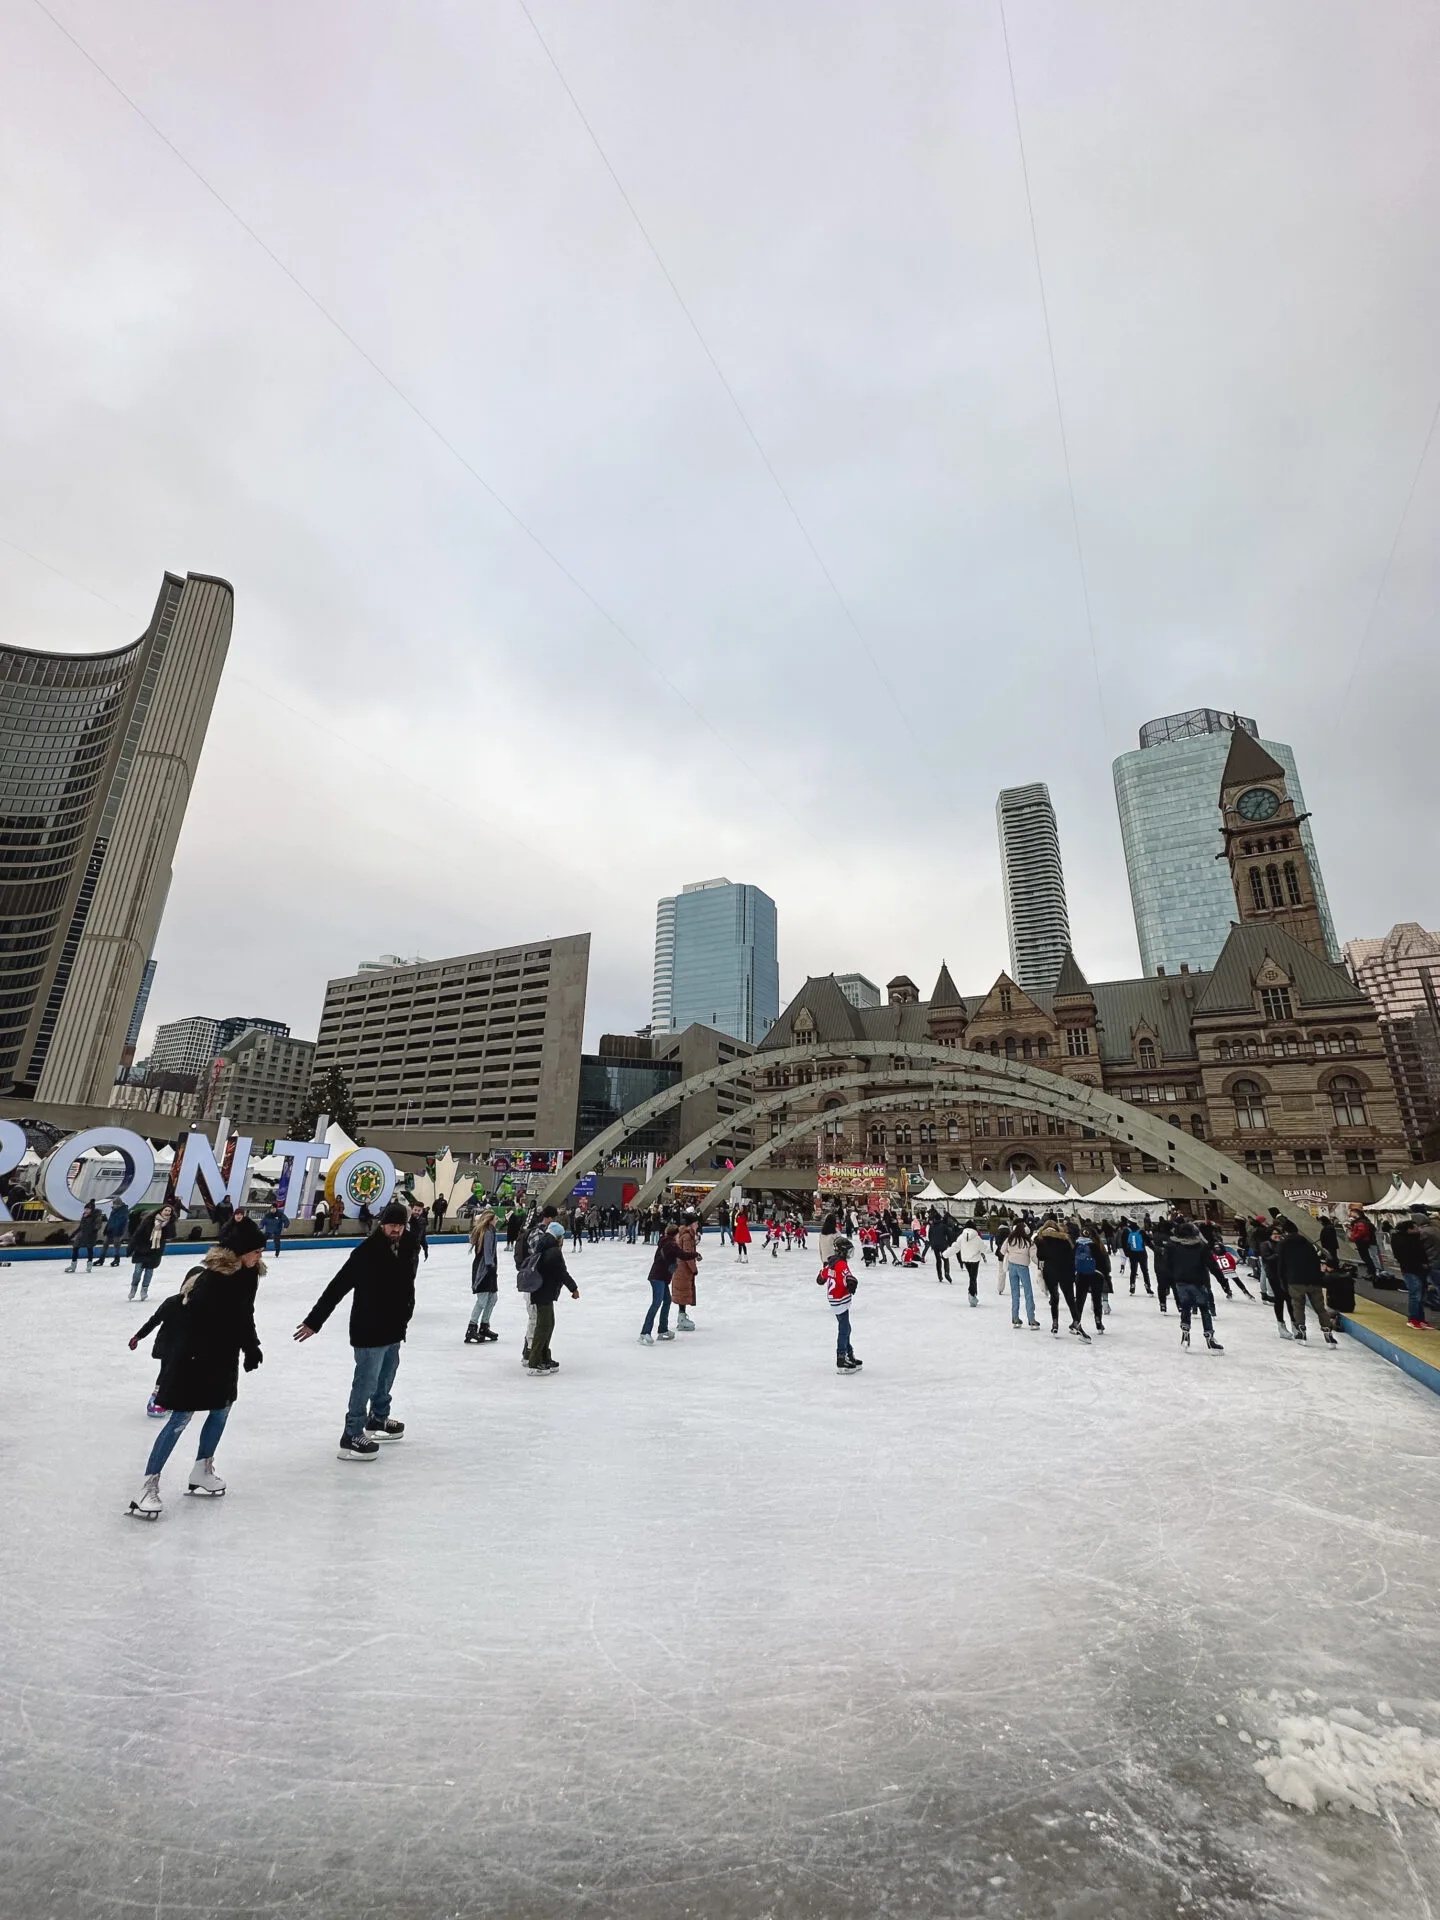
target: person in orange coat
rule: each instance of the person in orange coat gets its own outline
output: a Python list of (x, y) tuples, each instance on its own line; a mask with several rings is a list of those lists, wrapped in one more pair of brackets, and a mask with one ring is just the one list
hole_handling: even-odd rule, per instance
[(698, 1249), (699, 1234), (695, 1209), (688, 1208), (676, 1235), (676, 1261), (670, 1284), (671, 1299), (679, 1310), (676, 1326), (678, 1331), (694, 1331), (696, 1326), (686, 1310), (696, 1302), (697, 1267), (702, 1257)]

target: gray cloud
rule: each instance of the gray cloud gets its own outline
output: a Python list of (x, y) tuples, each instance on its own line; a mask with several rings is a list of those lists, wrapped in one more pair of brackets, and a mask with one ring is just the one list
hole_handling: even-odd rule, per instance
[(1086, 631), (1000, 31), (994, 6), (534, 1), (535, 16), (862, 632), (857, 641), (516, 5), (488, 5), (56, 3), (56, 14), (625, 630), (607, 624), (34, 7), (17, 4), (0, 24), (1, 535), (126, 610), (123, 614), (0, 545), (6, 635), (29, 644), (93, 648), (139, 631), (164, 566), (221, 571), (237, 585), (237, 629), (160, 942), (156, 1015), (244, 1005), (314, 1028), (324, 977), (381, 948), (438, 952), (593, 927), (592, 1029), (644, 1021), (655, 896), (718, 871), (762, 883), (781, 903), (782, 989), (831, 966), (987, 983), (1005, 957), (992, 812), (997, 786), (1043, 776), (1056, 798), (1081, 963), (1099, 978), (1137, 965), (1108, 767), (1151, 713), (1233, 702), (1297, 748), (1342, 937), (1440, 913), (1434, 863), (1416, 861), (1440, 810), (1432, 721), (1440, 449), (1422, 472), (1348, 706), (1341, 703), (1439, 392), (1435, 35), (1429, 8), (1011, 3), (1011, 36), (1093, 611), (1099, 687)]

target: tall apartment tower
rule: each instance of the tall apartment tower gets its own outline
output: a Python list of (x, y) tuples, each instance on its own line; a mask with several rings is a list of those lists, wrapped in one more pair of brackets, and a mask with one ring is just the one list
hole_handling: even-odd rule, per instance
[(673, 1012), (676, 906), (675, 896), (660, 898), (657, 907), (652, 992), (651, 1031), (654, 1035), (674, 1031)]
[(777, 918), (775, 902), (757, 886), (734, 883), (723, 877), (685, 885), (680, 894), (658, 902), (655, 968), (652, 1001), (652, 1032), (678, 1032), (697, 1022), (756, 1046), (779, 1013)]
[[(1207, 971), (1213, 968), (1236, 916), (1236, 898), (1225, 859), (1215, 804), (1236, 730), (1259, 742), (1254, 719), (1203, 707), (1149, 721), (1139, 731), (1139, 748), (1117, 757), (1113, 765), (1115, 791), (1143, 973)], [(1305, 853), (1328, 958), (1338, 963), (1340, 956), (1292, 748), (1282, 743), (1264, 740), (1263, 751), (1283, 769), (1286, 790), (1298, 817), (1297, 831)]]
[(1011, 978), (1026, 992), (1053, 989), (1070, 944), (1068, 915), (1056, 817), (1045, 782), (1000, 791), (997, 803), (997, 822), (1009, 944)]
[(170, 867), (229, 643), (234, 595), (228, 583), (207, 576), (166, 574), (146, 635), (125, 648), (99, 655), (56, 655), (0, 646), (0, 813), (9, 829), (0, 848), (0, 914), (7, 936), (0, 951), (0, 1090), (20, 1088), (44, 1101), (104, 1104), (110, 1097), (169, 888)]

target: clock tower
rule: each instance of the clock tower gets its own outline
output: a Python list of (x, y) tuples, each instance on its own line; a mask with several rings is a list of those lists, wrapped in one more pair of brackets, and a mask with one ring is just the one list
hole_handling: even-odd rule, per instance
[(1224, 854), (1230, 866), (1240, 921), (1274, 924), (1322, 958), (1329, 957), (1307, 855), (1298, 830), (1301, 818), (1288, 794), (1286, 770), (1247, 731), (1236, 725), (1222, 778), (1220, 800)]

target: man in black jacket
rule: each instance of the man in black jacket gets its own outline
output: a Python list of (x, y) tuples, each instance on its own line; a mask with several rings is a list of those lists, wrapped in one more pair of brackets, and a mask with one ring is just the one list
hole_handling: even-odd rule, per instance
[[(1209, 1280), (1222, 1277), (1212, 1248), (1194, 1221), (1182, 1214), (1176, 1218), (1164, 1241), (1166, 1278), (1174, 1292), (1181, 1319), (1183, 1348), (1189, 1346), (1192, 1314), (1198, 1307), (1208, 1349), (1224, 1351), (1214, 1336), (1212, 1315), (1213, 1301)], [(1157, 1273), (1159, 1269), (1159, 1256), (1157, 1251)]]
[(531, 1296), (535, 1310), (535, 1325), (530, 1335), (528, 1367), (532, 1377), (553, 1374), (559, 1367), (550, 1354), (549, 1344), (553, 1335), (555, 1320), (554, 1310), (562, 1286), (568, 1288), (573, 1298), (579, 1299), (579, 1290), (568, 1272), (563, 1253), (564, 1228), (556, 1218), (541, 1230), (538, 1254), (540, 1279)]
[(349, 1332), (355, 1360), (353, 1383), (338, 1456), (343, 1461), (370, 1460), (379, 1452), (379, 1440), (398, 1440), (404, 1433), (404, 1423), (390, 1418), (391, 1390), (398, 1366), (399, 1351), (415, 1308), (415, 1276), (419, 1254), (416, 1238), (407, 1231), (409, 1216), (404, 1204), (392, 1201), (382, 1212), (379, 1227), (353, 1251), (293, 1336), (296, 1341), (306, 1341), (319, 1331), (342, 1298), (353, 1289)]
[(1283, 1219), (1279, 1222), (1280, 1233), (1279, 1272), (1288, 1295), (1294, 1327), (1293, 1339), (1306, 1341), (1306, 1299), (1314, 1308), (1327, 1344), (1337, 1346), (1333, 1331), (1339, 1318), (1331, 1312), (1325, 1298), (1322, 1267), (1315, 1247), (1301, 1235), (1293, 1220)]

